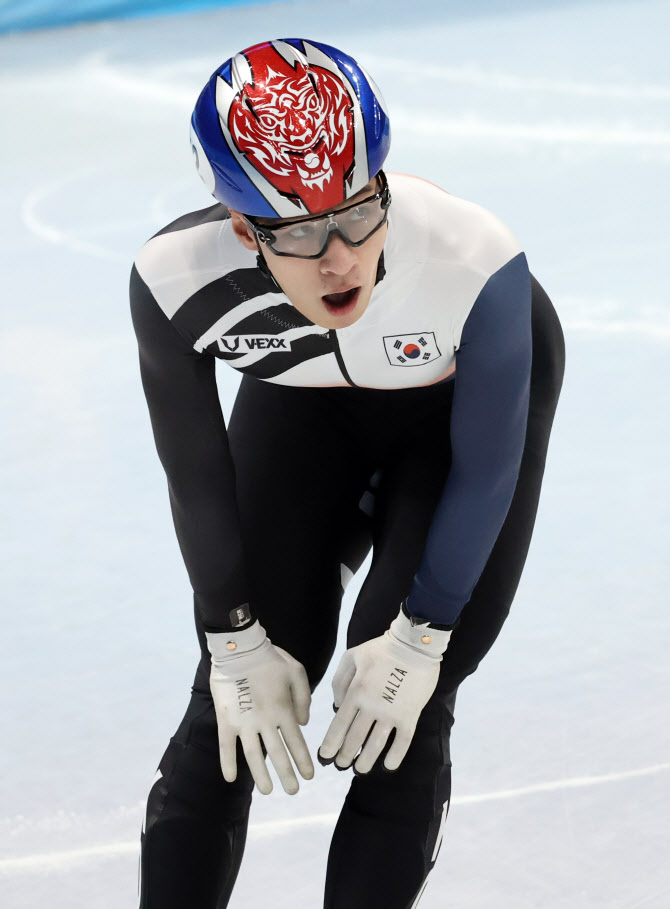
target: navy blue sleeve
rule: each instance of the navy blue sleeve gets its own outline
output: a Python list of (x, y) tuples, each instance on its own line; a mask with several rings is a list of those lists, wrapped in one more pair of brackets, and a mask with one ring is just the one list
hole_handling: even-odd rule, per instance
[(407, 609), (411, 614), (441, 624), (453, 624), (468, 601), (488, 559), (511, 504), (520, 468), (527, 426), (532, 350), (531, 319), (531, 283), (526, 257), (522, 252), (491, 276), (480, 293), (464, 325), (459, 349), (456, 355), (456, 376), (450, 428), (453, 463), (433, 519), (421, 562), (407, 601)]

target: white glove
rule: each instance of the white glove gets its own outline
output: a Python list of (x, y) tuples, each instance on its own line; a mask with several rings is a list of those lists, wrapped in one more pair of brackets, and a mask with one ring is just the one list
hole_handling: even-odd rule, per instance
[(392, 732), (396, 728), (395, 738), (384, 760), (384, 767), (391, 772), (398, 768), (409, 749), (421, 711), (429, 700), (437, 684), (443, 653), (447, 647), (451, 632), (430, 627), (427, 620), (419, 620), (423, 624), (415, 624), (401, 611), (384, 635), (349, 649), (344, 654), (333, 680), (334, 707), (338, 710), (317, 753), (321, 763), (330, 763), (335, 758), (339, 768), (347, 768), (352, 764), (362, 747), (362, 752), (356, 761), (355, 770), (360, 773), (369, 773)]
[(310, 779), (314, 777), (314, 767), (299, 725), (307, 725), (311, 696), (307, 675), (303, 665), (284, 650), (272, 644), (263, 627), (257, 621), (248, 628), (227, 633), (206, 633), (208, 647), (212, 656), (210, 686), (216, 713), (221, 765), (224, 778), (230, 783), (237, 777), (236, 740), (240, 738), (249, 768), (259, 791), (269, 795), (273, 787), (261, 747), (260, 736), (280, 779), (283, 788), (289, 794), (296, 794), (299, 785), (288, 754), (287, 748), (303, 778)]

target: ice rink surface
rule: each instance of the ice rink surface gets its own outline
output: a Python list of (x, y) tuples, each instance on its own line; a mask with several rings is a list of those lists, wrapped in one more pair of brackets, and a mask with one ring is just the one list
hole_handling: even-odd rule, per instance
[[(173, 531), (163, 471), (155, 455), (127, 305), (127, 279), (134, 253), (151, 234), (181, 213), (211, 204), (192, 166), (187, 137), (190, 109), (209, 74), (230, 54), (261, 39), (299, 35), (342, 46), (370, 70), (387, 100), (394, 129), (388, 170), (418, 174), (497, 213), (521, 239), (533, 270), (556, 304), (566, 332), (568, 362), (533, 543), (511, 616), (481, 668), (460, 687), (452, 737), (453, 799), (442, 849), (420, 909), (665, 909), (670, 903), (669, 835), (670, 770), (669, 447), (668, 411), (670, 336), (668, 212), (670, 208), (670, 6), (667, 2), (341, 3), (302, 2), (31, 33), (0, 38), (2, 233), (2, 392), (4, 519), (0, 685), (0, 902), (4, 909), (123, 909), (134, 906), (142, 805), (158, 761), (186, 706), (198, 651), (192, 626), (191, 593)], [(247, 850), (230, 909), (320, 909), (329, 839), (351, 775), (320, 766), (296, 797), (255, 795)], [(330, 684), (363, 568), (346, 593), (338, 651), (315, 698), (306, 737), (314, 755), (332, 715)], [(239, 378), (224, 366), (217, 375), (225, 413), (229, 414)]]

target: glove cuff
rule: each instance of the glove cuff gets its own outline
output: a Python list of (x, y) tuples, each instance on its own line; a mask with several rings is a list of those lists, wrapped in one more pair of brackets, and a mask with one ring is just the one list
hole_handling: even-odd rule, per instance
[(398, 615), (386, 633), (391, 637), (425, 655), (435, 659), (441, 660), (444, 652), (447, 648), (451, 634), (451, 630), (442, 630), (432, 627), (428, 620), (418, 621), (407, 616), (401, 607)]
[(213, 660), (224, 661), (256, 649), (262, 645), (268, 636), (264, 628), (257, 619), (252, 625), (244, 629), (227, 632), (205, 632), (208, 647)]

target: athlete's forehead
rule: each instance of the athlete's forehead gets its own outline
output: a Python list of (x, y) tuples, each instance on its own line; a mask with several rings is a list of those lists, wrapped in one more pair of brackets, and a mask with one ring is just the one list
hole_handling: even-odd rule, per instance
[(369, 183), (353, 196), (333, 207), (320, 212), (305, 215), (304, 217), (298, 216), (294, 218), (273, 219), (258, 217), (254, 219), (255, 223), (264, 226), (272, 227), (275, 222), (288, 220), (295, 221), (309, 220), (329, 214), (334, 213), (341, 209), (346, 208), (356, 201), (360, 201), (374, 193), (377, 188), (377, 175), (368, 182)]

